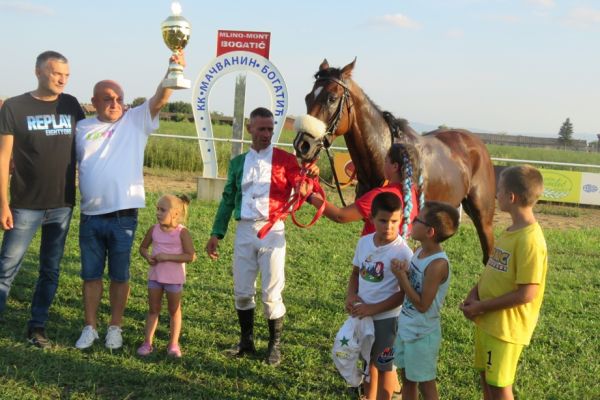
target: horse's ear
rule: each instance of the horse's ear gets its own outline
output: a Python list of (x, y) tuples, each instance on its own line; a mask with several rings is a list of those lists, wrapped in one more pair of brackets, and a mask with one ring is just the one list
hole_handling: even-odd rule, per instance
[(329, 65), (327, 60), (325, 58), (322, 63), (321, 63), (319, 67), (319, 71), (321, 71), (329, 69)]
[(356, 61), (356, 56), (355, 59), (349, 64), (344, 67), (341, 72), (342, 74), (342, 78), (346, 79), (351, 77)]

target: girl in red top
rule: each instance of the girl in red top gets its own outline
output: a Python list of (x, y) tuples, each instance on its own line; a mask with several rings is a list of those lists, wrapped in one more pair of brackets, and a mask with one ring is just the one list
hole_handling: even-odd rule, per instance
[[(389, 150), (385, 159), (384, 172), (387, 182), (384, 186), (373, 189), (358, 198), (354, 203), (342, 208), (327, 202), (323, 214), (334, 222), (343, 223), (358, 221), (362, 219), (364, 224), (361, 236), (375, 232), (374, 227), (370, 220), (371, 203), (378, 194), (384, 192), (392, 192), (399, 196), (402, 201), (403, 218), (400, 227), (400, 232), (403, 238), (408, 238), (412, 227), (412, 221), (418, 214), (424, 200), (422, 188), (423, 182), (420, 166), (419, 156), (416, 148), (410, 144), (394, 143)], [(306, 201), (318, 209), (324, 201), (319, 195), (312, 193)], [(306, 188), (300, 188), (302, 192)]]

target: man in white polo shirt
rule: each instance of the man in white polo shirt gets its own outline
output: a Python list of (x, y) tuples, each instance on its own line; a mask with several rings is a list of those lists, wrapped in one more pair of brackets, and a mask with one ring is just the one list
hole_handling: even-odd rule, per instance
[[(172, 90), (159, 85), (153, 97), (142, 104), (124, 112), (124, 91), (116, 81), (104, 80), (95, 84), (92, 102), (97, 111), (97, 116), (83, 121), (77, 126), (76, 149), (79, 172), (79, 186), (81, 194), (81, 214), (79, 238), (81, 253), (85, 328), (75, 346), (80, 349), (89, 348), (98, 337), (97, 328), (97, 310), (102, 297), (104, 268), (107, 261), (110, 282), (109, 296), (111, 308), (111, 318), (106, 335), (105, 346), (110, 349), (122, 348), (121, 326), (129, 291), (129, 271), (131, 251), (137, 226), (137, 209), (145, 207), (143, 172), (144, 151), (149, 135), (158, 128), (158, 114), (170, 97)], [(184, 64), (183, 54), (171, 57), (173, 61)]]

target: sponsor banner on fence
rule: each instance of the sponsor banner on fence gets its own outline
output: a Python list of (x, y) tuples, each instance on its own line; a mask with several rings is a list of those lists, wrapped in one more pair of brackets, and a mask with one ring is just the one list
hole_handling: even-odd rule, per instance
[(587, 173), (583, 172), (581, 178), (581, 194), (580, 203), (583, 204), (600, 205), (600, 174), (592, 173)]
[[(544, 180), (544, 191), (540, 200), (546, 201), (590, 205), (600, 205), (600, 174), (583, 172), (545, 169), (539, 168)], [(496, 177), (497, 182), (499, 175), (506, 166), (495, 166)]]
[(581, 172), (540, 169), (544, 180), (544, 191), (541, 200), (570, 203), (580, 203), (581, 193)]
[(544, 179), (544, 193), (540, 200), (590, 205), (600, 205), (600, 174), (594, 173), (554, 170), (540, 169)]

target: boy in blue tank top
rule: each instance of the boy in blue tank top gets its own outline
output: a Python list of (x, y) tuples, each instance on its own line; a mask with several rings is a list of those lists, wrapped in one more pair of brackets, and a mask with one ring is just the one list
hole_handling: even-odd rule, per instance
[(425, 400), (439, 399), (436, 384), (436, 368), (441, 339), (440, 311), (450, 283), (450, 268), (447, 256), (440, 244), (456, 232), (459, 222), (459, 211), (447, 203), (429, 201), (414, 220), (411, 237), (421, 243), (421, 247), (416, 250), (409, 264), (405, 261), (392, 260), (392, 270), (405, 294), (402, 310), (398, 319), (398, 332), (395, 345), (396, 355), (394, 362), (402, 371), (403, 389), (402, 387), (403, 399), (418, 399), (417, 387)]

